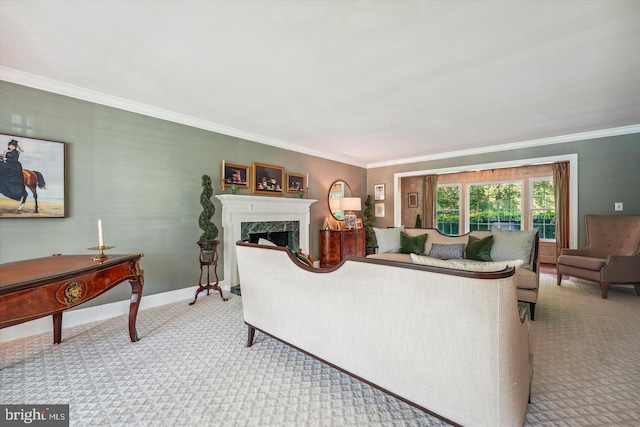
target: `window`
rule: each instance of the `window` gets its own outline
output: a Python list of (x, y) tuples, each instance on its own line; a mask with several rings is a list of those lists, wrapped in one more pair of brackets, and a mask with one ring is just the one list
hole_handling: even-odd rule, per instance
[(444, 234), (452, 235), (456, 235), (460, 234), (459, 230), (460, 218), (460, 185), (452, 185), (450, 186), (438, 186), (436, 204), (436, 228)]
[(539, 232), (540, 239), (555, 240), (555, 233), (556, 229), (555, 224), (555, 197), (553, 181), (551, 177), (535, 179), (532, 182), (530, 207), (532, 223), (532, 229), (537, 229)]
[(481, 184), (469, 185), (469, 231), (480, 230), (491, 230), (494, 226), (506, 230), (521, 230), (521, 198), (522, 184), (518, 182), (501, 183)]

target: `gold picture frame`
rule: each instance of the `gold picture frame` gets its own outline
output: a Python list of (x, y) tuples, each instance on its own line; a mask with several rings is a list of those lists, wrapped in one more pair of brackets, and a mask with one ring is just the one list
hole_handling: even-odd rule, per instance
[(284, 168), (277, 166), (253, 162), (252, 165), (252, 194), (278, 195), (284, 195)]
[(249, 172), (249, 166), (237, 165), (238, 164), (224, 163), (224, 175), (223, 179), (225, 187), (229, 187), (235, 183), (238, 188), (249, 188), (249, 182), (250, 177)]
[(301, 174), (291, 173), (287, 173), (287, 192), (292, 193), (299, 193), (300, 190), (305, 191), (306, 185), (305, 176)]

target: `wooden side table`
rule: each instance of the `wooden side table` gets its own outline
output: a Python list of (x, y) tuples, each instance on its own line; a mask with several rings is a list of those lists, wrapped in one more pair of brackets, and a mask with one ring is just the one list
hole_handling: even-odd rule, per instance
[[(200, 248), (199, 263), (200, 261), (200, 276), (194, 300), (188, 305), (193, 305), (197, 300), (198, 294), (206, 289), (208, 296), (211, 289), (218, 291), (223, 301), (227, 301), (228, 299), (224, 297), (221, 289), (219, 286), (219, 279), (217, 273), (218, 254), (217, 249), (219, 242), (218, 240), (211, 242), (197, 242)], [(215, 278), (215, 283), (210, 285), (210, 267), (213, 266)], [(202, 284), (203, 268), (205, 265), (207, 270), (206, 281), (204, 285)], [(204, 250), (205, 246), (210, 246), (213, 245), (213, 250)]]

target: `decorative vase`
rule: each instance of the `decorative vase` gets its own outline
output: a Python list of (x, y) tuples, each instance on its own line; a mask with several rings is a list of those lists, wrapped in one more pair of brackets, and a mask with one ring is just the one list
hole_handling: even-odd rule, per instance
[(234, 183), (232, 183), (231, 186), (231, 194), (235, 195), (237, 192), (237, 185)]
[(298, 191), (299, 197), (301, 200), (304, 196), (304, 190), (301, 189)]

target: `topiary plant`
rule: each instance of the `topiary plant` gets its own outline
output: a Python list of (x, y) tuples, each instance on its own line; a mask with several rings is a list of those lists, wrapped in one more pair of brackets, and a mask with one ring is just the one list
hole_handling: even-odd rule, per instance
[(368, 249), (372, 249), (376, 246), (376, 241), (375, 234), (373, 229), (374, 217), (372, 212), (371, 195), (367, 195), (367, 197), (364, 203), (365, 207), (363, 214), (364, 217), (363, 222), (363, 226), (365, 230), (366, 248)]
[[(203, 210), (199, 217), (199, 227), (203, 230), (203, 234), (200, 236), (199, 243), (205, 242), (206, 243), (215, 241), (219, 232), (217, 226), (211, 222), (211, 219), (215, 213), (215, 207), (211, 200), (213, 193), (211, 178), (207, 175), (202, 175), (202, 185), (203, 189), (200, 198), (200, 202), (203, 207)], [(202, 244), (203, 249), (208, 250), (212, 250), (215, 248), (215, 244)]]

